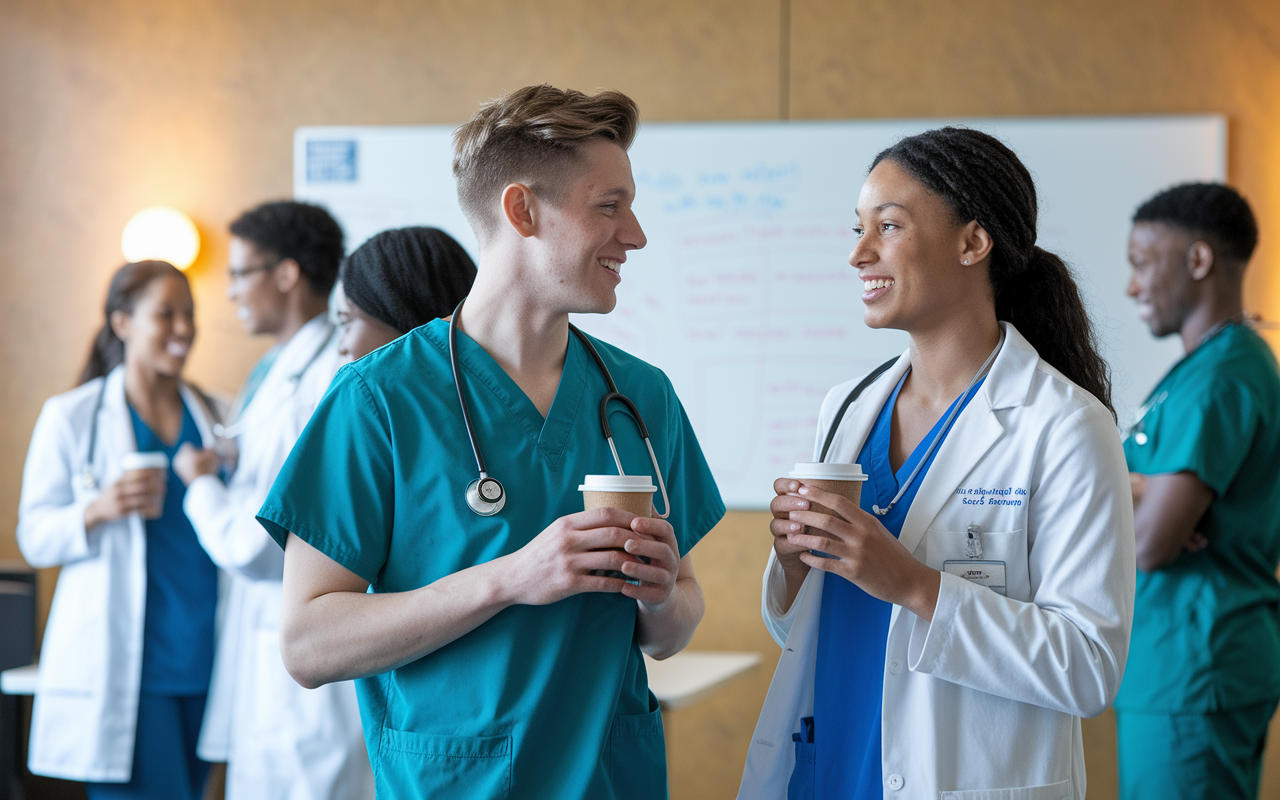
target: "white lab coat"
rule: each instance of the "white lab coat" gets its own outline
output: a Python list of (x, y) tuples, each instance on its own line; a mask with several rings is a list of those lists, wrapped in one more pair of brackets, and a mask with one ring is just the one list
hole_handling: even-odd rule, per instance
[[(142, 665), (143, 626), (146, 597), (146, 538), (143, 520), (137, 513), (85, 531), (84, 510), (103, 488), (121, 478), (120, 457), (136, 450), (136, 438), (124, 391), (124, 367), (119, 367), (111, 373), (47, 400), (37, 421), (24, 468), (17, 537), (23, 557), (34, 567), (61, 567), (44, 634), (30, 736), (29, 769), (36, 774), (80, 781), (127, 782), (131, 775)], [(184, 385), (180, 391), (206, 445), (211, 442), (210, 422), (203, 402)], [(91, 470), (98, 486), (85, 487), (83, 477), (94, 411), (100, 395), (102, 399)]]
[(202, 759), (228, 762), (227, 800), (346, 800), (373, 797), (373, 779), (364, 744), (354, 686), (350, 681), (305, 690), (287, 673), (278, 648), (284, 554), (255, 518), (279, 471), (339, 366), (334, 330), (322, 315), (308, 322), (285, 345), (239, 418), (246, 423), (237, 440), (239, 455), (235, 471), (226, 485), (214, 476), (202, 476), (189, 485), (183, 506), (208, 554), (230, 577), (209, 699), (198, 748)]
[[(947, 800), (1055, 800), (1086, 797), (1080, 718), (1102, 714), (1118, 691), (1127, 654), (1133, 610), (1135, 575), (1133, 512), (1126, 467), (1114, 421), (1102, 405), (1047, 364), (1012, 326), (1002, 322), (1008, 337), (984, 383), (941, 445), (904, 522), (899, 541), (920, 560), (941, 571), (947, 560), (965, 561), (965, 532), (971, 523), (980, 527), (985, 559), (1006, 562), (1007, 596), (944, 572), (932, 623), (894, 606), (885, 648), (883, 681), (882, 770), (885, 798), (943, 798)], [(794, 760), (792, 734), (813, 711), (816, 651), (824, 572), (811, 570), (789, 612), (780, 612), (785, 582), (772, 552), (763, 581), (763, 617), (783, 651), (752, 739), (739, 795), (740, 800), (785, 798)], [(827, 461), (855, 462), (883, 404), (910, 363), (908, 354), (873, 384), (849, 410), (833, 442)], [(835, 386), (823, 403), (818, 430), (820, 447), (837, 410), (856, 382)]]

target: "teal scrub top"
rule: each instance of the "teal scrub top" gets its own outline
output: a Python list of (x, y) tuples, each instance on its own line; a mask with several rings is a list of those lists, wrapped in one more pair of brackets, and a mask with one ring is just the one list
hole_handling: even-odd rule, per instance
[[(458, 336), (459, 362), (473, 425), (490, 474), (503, 482), (509, 498), (501, 513), (481, 518), (465, 504), (464, 488), (478, 476), (450, 369), (447, 323), (437, 320), (340, 370), (279, 475), (258, 517), (278, 543), (292, 532), (369, 582), (373, 593), (416, 590), (452, 573), (517, 551), (559, 517), (582, 511), (582, 476), (617, 472), (599, 423), (598, 404), (608, 389), (585, 346), (570, 335), (561, 382), (546, 420), (496, 362), (465, 333)], [(658, 704), (650, 692), (638, 643), (636, 602), (618, 593), (584, 593), (547, 606), (511, 606), (461, 638), (401, 668), (357, 681), (364, 731), (380, 800), (403, 797), (660, 798), (667, 796), (664, 742)], [(669, 490), (674, 531), (683, 556), (723, 517), (724, 505), (681, 404), (663, 372), (609, 345), (592, 340), (619, 387), (641, 409)], [(612, 403), (610, 423), (627, 474), (653, 474), (648, 451), (621, 403)]]
[(1203, 343), (1172, 368), (1148, 398), (1148, 410), (1127, 436), (1123, 446), (1130, 471), (1147, 475), (1191, 472), (1211, 489), (1215, 497), (1198, 528), (1209, 540), (1208, 548), (1196, 553), (1183, 551), (1170, 566), (1137, 576), (1135, 615), (1128, 661), (1116, 706), (1124, 711), (1173, 713), (1229, 711), (1280, 697), (1280, 587), (1275, 574), (1280, 561), (1280, 375), (1271, 349), (1250, 327), (1232, 324)]

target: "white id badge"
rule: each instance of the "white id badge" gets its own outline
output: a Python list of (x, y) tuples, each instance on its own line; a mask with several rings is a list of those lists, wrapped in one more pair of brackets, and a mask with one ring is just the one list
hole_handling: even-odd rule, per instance
[(1006, 589), (1006, 564), (1002, 561), (972, 560), (949, 560), (944, 562), (944, 571), (949, 574), (955, 575), (971, 582), (988, 588), (1003, 596), (1007, 596)]

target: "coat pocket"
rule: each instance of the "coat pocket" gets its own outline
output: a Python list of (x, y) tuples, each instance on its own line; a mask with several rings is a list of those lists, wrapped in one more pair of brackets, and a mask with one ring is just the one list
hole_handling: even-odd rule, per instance
[(650, 800), (669, 797), (666, 777), (665, 744), (660, 709), (655, 708), (644, 714), (614, 716), (609, 744), (609, 771), (611, 784), (617, 800)]
[(376, 762), (375, 787), (378, 800), (417, 800), (421, 798), (465, 798), (479, 800), (508, 800), (511, 792), (512, 748), (510, 736), (455, 736), (422, 734), (383, 728)]
[(1031, 600), (1031, 589), (1029, 577), (1029, 553), (1025, 529), (991, 531), (978, 529), (976, 543), (971, 544), (973, 538), (968, 530), (931, 528), (926, 533), (927, 547), (925, 561), (927, 565), (940, 571), (947, 571), (947, 563), (990, 562), (998, 564), (1003, 576), (1006, 596), (1025, 601)]
[(1057, 783), (1035, 786), (999, 789), (991, 789), (960, 791), (945, 791), (940, 794), (941, 800), (1071, 800), (1073, 795), (1070, 780), (1065, 780)]

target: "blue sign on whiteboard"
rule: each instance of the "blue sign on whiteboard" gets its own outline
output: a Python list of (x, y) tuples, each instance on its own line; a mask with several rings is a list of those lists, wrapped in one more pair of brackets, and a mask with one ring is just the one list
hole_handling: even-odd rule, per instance
[(308, 183), (330, 182), (355, 182), (357, 178), (357, 142), (353, 140), (316, 140), (306, 142), (306, 177)]

